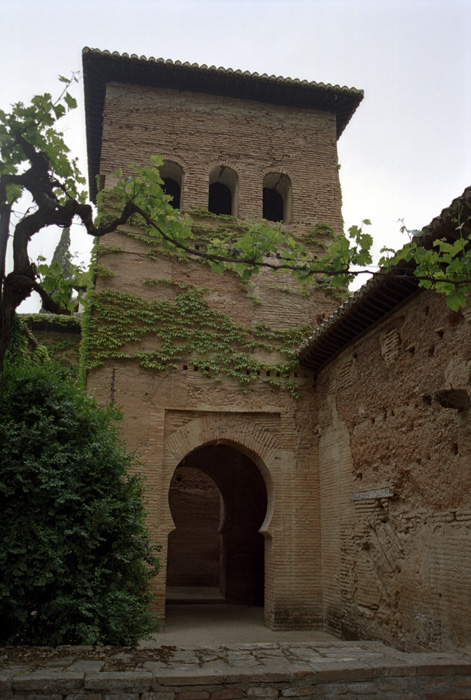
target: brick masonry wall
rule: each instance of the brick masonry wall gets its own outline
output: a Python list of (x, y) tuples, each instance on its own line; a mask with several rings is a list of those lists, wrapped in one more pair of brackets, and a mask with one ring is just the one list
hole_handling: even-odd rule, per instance
[(231, 167), (238, 173), (238, 219), (253, 220), (262, 217), (262, 191), (264, 174), (278, 171), (289, 176), (292, 183), (292, 221), (289, 226), (296, 230), (302, 230), (319, 222), (328, 223), (338, 232), (341, 227), (339, 179), (338, 175), (335, 116), (329, 113), (298, 109), (224, 97), (128, 85), (112, 84), (107, 86), (100, 172), (106, 176), (135, 162), (146, 166), (150, 155), (157, 154), (182, 166), (184, 175), (182, 205), (183, 209), (208, 208), (209, 173), (214, 166), (221, 164)]
[[(292, 378), (299, 386), (304, 398), (294, 399), (287, 392), (271, 388), (260, 380), (244, 390), (237, 381), (227, 378), (206, 377), (195, 371), (189, 356), (177, 369), (158, 373), (140, 368), (137, 363), (113, 361), (89, 373), (88, 385), (104, 403), (112, 399), (122, 406), (124, 414), (123, 427), (129, 448), (137, 450), (141, 457), (149, 491), (148, 507), (150, 528), (155, 539), (162, 547), (162, 570), (156, 583), (160, 614), (164, 614), (167, 541), (174, 524), (169, 511), (168, 492), (173, 472), (187, 454), (208, 442), (223, 441), (245, 451), (266, 480), (270, 505), (265, 526), (265, 620), (272, 628), (303, 627), (321, 624), (321, 597), (318, 507), (318, 480), (311, 454), (313, 411), (309, 402), (313, 376), (299, 368)], [(114, 289), (137, 294), (148, 301), (157, 297), (173, 299), (174, 288), (143, 285), (141, 280), (147, 278), (164, 278), (208, 288), (208, 299), (212, 307), (222, 311), (238, 322), (250, 327), (261, 321), (280, 329), (313, 323), (333, 308), (335, 301), (323, 296), (305, 297), (265, 288), (262, 304), (254, 304), (233, 273), (209, 274), (207, 267), (194, 263), (183, 264), (167, 258), (147, 259), (145, 245), (117, 233), (107, 238), (106, 244), (118, 244), (128, 252), (103, 256), (102, 261), (114, 272), (114, 277), (99, 279), (97, 289)], [(184, 442), (180, 452), (169, 446), (173, 437)], [(258, 355), (259, 359), (275, 361), (278, 354)], [(195, 437), (190, 443), (184, 441), (194, 425)], [(212, 433), (209, 438), (200, 437), (201, 426)], [(153, 344), (146, 339), (139, 347), (147, 350)], [(259, 434), (252, 436), (254, 426), (258, 426)], [(318, 545), (312, 550), (313, 539)]]
[(184, 586), (193, 585), (213, 587), (219, 587), (219, 529), (221, 517), (221, 494), (215, 482), (200, 469), (182, 466), (175, 471), (169, 490), (169, 505), (176, 528), (169, 536), (169, 559), (173, 566), (168, 568), (167, 586)]
[(442, 407), (433, 394), (442, 389), (465, 389), (471, 395), (471, 340), (469, 311), (456, 313), (446, 309), (442, 296), (423, 292), (330, 363), (320, 374), (314, 400), (318, 411), (318, 422), (322, 535), (322, 568), (324, 620), (331, 629), (350, 638), (378, 638), (407, 649), (471, 649), (471, 412)]
[[(190, 353), (177, 368), (158, 373), (140, 368), (137, 363), (113, 361), (89, 373), (88, 384), (102, 401), (115, 400), (124, 408), (124, 428), (129, 447), (139, 452), (147, 479), (149, 523), (153, 536), (162, 546), (162, 569), (156, 582), (160, 613), (164, 616), (167, 548), (168, 538), (174, 527), (168, 501), (169, 486), (175, 469), (187, 455), (211, 444), (222, 444), (244, 454), (264, 480), (267, 494), (267, 506), (261, 529), (264, 538), (265, 622), (272, 628), (321, 626), (319, 491), (317, 467), (312, 461), (313, 410), (310, 401), (311, 376), (299, 368), (292, 376), (304, 396), (295, 400), (285, 391), (276, 390), (259, 381), (244, 389), (233, 379), (201, 376)], [(288, 174), (292, 183), (292, 220), (288, 227), (300, 234), (320, 221), (340, 230), (341, 222), (335, 124), (332, 114), (219, 97), (125, 85), (110, 85), (107, 89), (104, 119), (101, 172), (109, 186), (111, 172), (134, 162), (145, 164), (154, 153), (183, 166), (183, 209), (207, 208), (210, 169), (219, 164), (227, 165), (238, 172), (238, 219), (253, 219), (262, 216), (262, 177), (271, 171)], [(115, 277), (99, 279), (97, 287), (136, 294), (145, 299), (174, 299), (175, 289), (164, 285), (146, 286), (141, 281), (146, 278), (165, 279), (206, 288), (208, 304), (250, 329), (262, 322), (276, 329), (301, 328), (308, 324), (316, 326), (337, 307), (338, 302), (321, 291), (307, 297), (290, 277), (261, 272), (246, 290), (234, 273), (211, 274), (206, 266), (165, 257), (149, 260), (146, 245), (117, 232), (103, 240), (104, 245), (119, 245), (124, 252), (105, 255), (100, 261), (113, 271)], [(276, 351), (255, 352), (257, 359), (274, 363), (280, 359)], [(239, 547), (254, 557), (257, 547), (240, 538)], [(145, 339), (139, 349), (150, 350), (156, 341)], [(233, 456), (232, 471), (237, 476), (237, 456)], [(223, 580), (223, 588), (230, 590), (230, 581)]]
[[(272, 627), (301, 627), (321, 623), (320, 555), (318, 546), (312, 549), (313, 538), (319, 542), (316, 505), (318, 494), (316, 475), (312, 468), (309, 442), (312, 429), (311, 412), (307, 396), (310, 385), (305, 381), (303, 399), (293, 399), (287, 393), (260, 386), (243, 394), (236, 382), (227, 380), (217, 384), (214, 379), (199, 376), (191, 369), (156, 374), (132, 365), (115, 365), (91, 372), (89, 382), (101, 400), (108, 401), (113, 382), (115, 400), (124, 408), (123, 426), (129, 448), (139, 452), (147, 479), (149, 524), (153, 535), (163, 548), (161, 555), (163, 566), (157, 585), (162, 613), (165, 600), (165, 587), (167, 538), (174, 527), (169, 508), (168, 495), (172, 475), (179, 464), (189, 453), (207, 444), (221, 443), (229, 445), (247, 455), (264, 478), (268, 493), (268, 509), (262, 531), (265, 537), (265, 612), (267, 624)], [(186, 414), (186, 422), (175, 430), (176, 417)]]

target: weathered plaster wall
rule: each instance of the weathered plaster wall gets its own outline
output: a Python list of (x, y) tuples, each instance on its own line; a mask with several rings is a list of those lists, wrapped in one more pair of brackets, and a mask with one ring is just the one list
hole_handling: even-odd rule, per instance
[(442, 407), (432, 396), (441, 389), (466, 389), (471, 396), (471, 314), (448, 311), (441, 296), (423, 292), (334, 359), (320, 374), (315, 395), (318, 417), (322, 536), (322, 570), (324, 618), (327, 626), (348, 637), (377, 638), (411, 649), (467, 647), (471, 642), (471, 413)]

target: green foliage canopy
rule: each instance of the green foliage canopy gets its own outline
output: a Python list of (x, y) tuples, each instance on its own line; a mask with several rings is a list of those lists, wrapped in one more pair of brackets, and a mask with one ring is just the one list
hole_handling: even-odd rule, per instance
[(42, 365), (5, 362), (3, 398), (0, 408), (0, 569), (2, 573), (0, 584), (0, 643), (29, 645), (96, 644), (131, 645), (155, 629), (155, 621), (150, 611), (149, 583), (159, 567), (145, 525), (142, 480), (136, 475), (129, 475), (133, 457), (124, 450), (114, 424), (117, 414), (114, 408), (101, 409), (74, 383), (66, 379), (48, 362)]
[[(85, 181), (79, 171), (76, 159), (72, 157), (56, 124), (68, 111), (76, 107), (76, 101), (67, 90), (74, 79), (60, 78), (65, 85), (62, 95), (55, 102), (48, 93), (34, 97), (28, 107), (21, 103), (14, 104), (9, 112), (0, 110), (0, 366), (3, 360), (11, 337), (15, 308), (34, 291), (39, 292), (44, 310), (56, 313), (71, 313), (63, 293), (65, 289), (72, 290), (72, 285), (55, 284), (51, 279), (60, 270), (42, 271), (42, 278), (50, 281), (43, 285), (37, 267), (28, 256), (28, 245), (33, 236), (51, 226), (69, 227), (75, 218), (81, 221), (89, 234), (99, 236), (113, 230), (129, 218), (130, 212), (125, 208), (124, 214), (108, 226), (95, 229), (93, 222), (94, 214), (92, 206), (86, 202), (86, 194), (83, 188)], [(22, 197), (26, 197), (28, 208), (10, 232), (12, 208)], [(5, 263), (7, 247), (11, 238), (14, 268), (7, 276)]]
[(163, 182), (159, 170), (164, 162), (159, 156), (150, 156), (150, 165), (142, 168), (135, 165), (126, 172), (119, 170), (112, 174), (118, 182), (111, 190), (101, 191), (98, 196), (99, 217), (94, 224), (99, 227), (107, 224), (124, 205), (128, 207), (132, 224), (140, 227), (150, 239), (159, 239), (164, 251), (178, 250), (182, 257), (201, 259), (207, 262), (214, 271), (234, 270), (245, 282), (262, 268), (269, 268), (274, 272), (289, 271), (303, 284), (316, 279), (318, 285), (333, 287), (343, 287), (359, 273), (352, 270), (352, 266), (363, 266), (372, 263), (370, 251), (374, 239), (363, 228), (371, 222), (366, 219), (361, 227), (354, 226), (349, 229), (348, 234), (337, 237), (325, 255), (317, 257), (282, 225), (274, 225), (263, 220), (247, 225), (237, 240), (217, 235), (205, 241), (204, 247), (198, 246), (198, 235), (189, 216), (173, 208), (168, 197), (163, 190)]
[[(325, 254), (321, 256), (315, 255), (281, 225), (274, 225), (261, 221), (247, 226), (237, 241), (217, 235), (202, 246), (196, 245), (197, 233), (190, 217), (173, 209), (162, 188), (163, 182), (158, 171), (163, 161), (157, 156), (151, 156), (151, 165), (144, 168), (134, 166), (127, 174), (121, 170), (114, 173), (117, 183), (112, 190), (101, 193), (99, 197), (100, 216), (97, 223), (102, 226), (111, 216), (110, 202), (126, 205), (131, 213), (132, 223), (144, 230), (149, 240), (158, 239), (164, 250), (178, 250), (182, 258), (203, 258), (214, 271), (234, 270), (245, 282), (262, 268), (269, 268), (275, 273), (282, 270), (291, 272), (301, 284), (316, 282), (317, 286), (333, 289), (344, 289), (356, 276), (372, 272), (368, 268), (372, 263), (371, 251), (373, 239), (366, 229), (372, 223), (366, 218), (360, 226), (351, 226), (347, 232), (335, 237)], [(419, 233), (398, 252), (385, 248), (379, 263), (380, 271), (399, 277), (414, 275), (421, 287), (434, 290), (445, 295), (447, 305), (454, 311), (466, 305), (467, 297), (471, 290), (471, 205), (464, 202), (454, 221), (452, 240), (438, 238), (430, 243)]]
[[(464, 201), (454, 221), (454, 236), (451, 241), (444, 238), (437, 238), (425, 246), (420, 232), (408, 232), (411, 236), (411, 241), (399, 251), (395, 252), (386, 248), (382, 252), (386, 253), (386, 257), (382, 258), (379, 263), (387, 269), (392, 269), (404, 262), (413, 264), (413, 274), (418, 278), (420, 286), (426, 289), (432, 289), (445, 295), (447, 306), (455, 311), (466, 306), (468, 296), (471, 291), (471, 206)], [(408, 231), (403, 225), (401, 231)]]

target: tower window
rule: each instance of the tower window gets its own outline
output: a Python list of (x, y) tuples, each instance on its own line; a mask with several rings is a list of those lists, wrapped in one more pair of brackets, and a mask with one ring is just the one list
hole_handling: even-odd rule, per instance
[(225, 166), (216, 166), (211, 171), (209, 177), (209, 185), (208, 210), (212, 213), (219, 215), (236, 215), (237, 205), (238, 184), (237, 174), (232, 168)]
[(163, 188), (165, 193), (172, 198), (171, 203), (172, 207), (176, 209), (181, 208), (181, 196), (183, 180), (183, 172), (181, 166), (174, 162), (166, 160), (159, 170), (163, 183)]
[(284, 205), (282, 196), (275, 190), (264, 186), (263, 191), (263, 218), (264, 218), (270, 221), (278, 222), (284, 220)]
[(177, 209), (180, 208), (181, 188), (179, 184), (174, 180), (170, 178), (163, 178), (164, 185), (163, 186), (164, 192), (172, 198), (171, 204), (173, 208)]
[(269, 221), (280, 222), (288, 222), (291, 217), (291, 182), (288, 176), (280, 173), (269, 173), (264, 177), (263, 184), (263, 218)]
[(209, 195), (208, 210), (212, 213), (219, 215), (231, 215), (232, 211), (232, 195), (228, 187), (220, 182), (215, 182), (209, 186)]

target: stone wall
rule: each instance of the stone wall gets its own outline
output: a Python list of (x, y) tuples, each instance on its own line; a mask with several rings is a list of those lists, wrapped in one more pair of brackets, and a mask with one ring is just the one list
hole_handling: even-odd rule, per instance
[(329, 628), (349, 638), (377, 638), (407, 649), (431, 648), (436, 649), (468, 648), (471, 642), (471, 412), (444, 407), (438, 400), (437, 391), (465, 389), (471, 395), (471, 340), (469, 311), (457, 313), (448, 310), (441, 295), (421, 293), (342, 353), (320, 373), (314, 398), (318, 413), (317, 433), (319, 454), (322, 534), (322, 578), (324, 621)]
[(167, 587), (196, 586), (219, 588), (220, 583), (219, 576), (220, 542), (219, 530), (221, 522), (221, 494), (215, 482), (199, 469), (181, 465), (174, 472), (169, 491), (169, 504), (175, 528), (169, 536)]
[(276, 644), (244, 644), (215, 647), (178, 648), (166, 646), (151, 649), (141, 648), (104, 648), (96, 650), (89, 648), (59, 647), (55, 650), (30, 648), (27, 658), (15, 659), (15, 652), (7, 648), (0, 677), (0, 695), (6, 700), (191, 700), (295, 699), (360, 700), (469, 700), (471, 693), (471, 664), (466, 661), (446, 654), (403, 654), (377, 643), (285, 643)]

